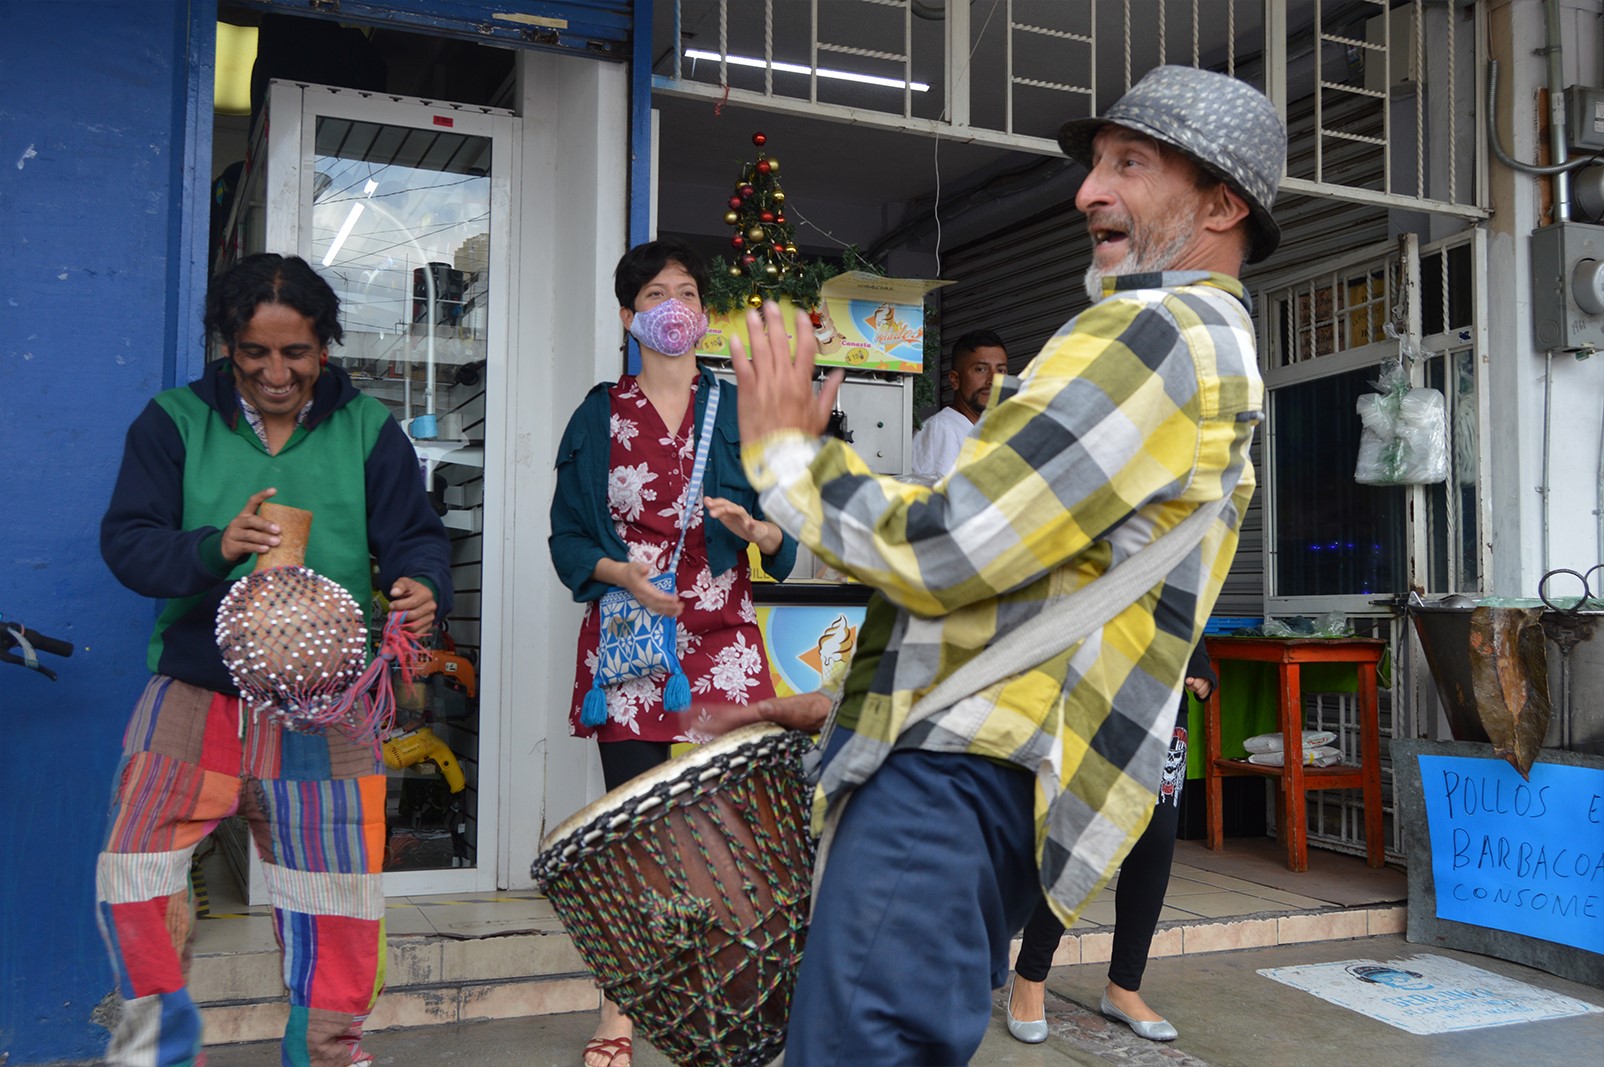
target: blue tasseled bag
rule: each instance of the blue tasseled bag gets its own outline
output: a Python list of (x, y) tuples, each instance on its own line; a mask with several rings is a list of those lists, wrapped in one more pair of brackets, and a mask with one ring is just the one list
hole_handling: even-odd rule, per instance
[[(606, 687), (656, 673), (668, 673), (663, 696), (665, 711), (678, 713), (688, 709), (691, 702), (690, 686), (676, 654), (676, 620), (653, 612), (625, 589), (615, 588), (604, 594), (599, 605), (600, 623), (594, 683), (582, 702), (581, 723), (594, 729), (607, 721)], [(693, 468), (681, 512), (679, 540), (666, 571), (650, 580), (658, 589), (673, 596), (676, 592), (675, 575), (692, 509), (700, 507), (700, 493), (719, 397), (719, 387), (716, 379), (709, 393)]]

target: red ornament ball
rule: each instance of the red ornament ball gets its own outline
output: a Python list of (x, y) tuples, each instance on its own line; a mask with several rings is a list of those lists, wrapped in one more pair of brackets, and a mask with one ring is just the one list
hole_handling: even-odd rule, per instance
[(741, 263), (745, 266), (749, 267), (755, 264), (756, 260), (755, 255), (747, 254), (741, 257)]
[(771, 170), (768, 160), (760, 160), (756, 163), (756, 168), (759, 173), (766, 174)]
[(752, 143), (759, 148), (766, 144), (767, 139), (765, 134), (761, 132), (755, 132), (752, 137)]
[(739, 188), (739, 194), (742, 199), (750, 198), (754, 193), (754, 188), (749, 184), (742, 184)]
[(760, 221), (766, 224), (775, 222), (775, 215), (773, 212), (765, 211), (760, 213)]
[(740, 196), (732, 196), (728, 202), (728, 206), (733, 210), (737, 210), (741, 208), (743, 201)]
[(778, 224), (783, 224), (786, 222), (786, 218), (782, 213), (776, 215), (774, 221)]
[(737, 235), (731, 238), (731, 243), (734, 248), (739, 249), (745, 247), (745, 240), (741, 235)]
[(775, 252), (782, 254), (787, 251), (787, 247), (782, 242), (776, 242), (773, 246)]

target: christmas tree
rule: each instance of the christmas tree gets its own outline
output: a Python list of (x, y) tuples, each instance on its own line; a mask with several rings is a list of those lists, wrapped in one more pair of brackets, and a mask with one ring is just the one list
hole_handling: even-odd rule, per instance
[[(786, 196), (779, 179), (779, 160), (764, 151), (768, 137), (759, 131), (751, 139), (759, 151), (756, 159), (742, 162), (722, 220), (733, 229), (731, 258), (718, 257), (712, 261), (710, 290), (704, 295), (709, 309), (719, 315), (761, 306), (764, 300), (789, 298), (794, 306), (809, 312), (818, 328), (823, 283), (845, 270), (884, 275), (884, 270), (863, 257), (856, 246), (845, 247), (840, 264), (800, 255), (794, 241), (794, 229), (785, 212)], [(939, 333), (935, 309), (926, 309), (924, 373), (914, 378), (914, 406), (916, 411), (936, 404), (934, 377), (939, 370)]]
[(720, 314), (746, 307), (758, 308), (764, 300), (788, 297), (797, 306), (811, 311), (819, 305), (821, 283), (838, 272), (838, 267), (801, 257), (794, 242), (794, 228), (785, 213), (786, 196), (779, 179), (779, 160), (763, 151), (768, 138), (761, 132), (752, 134), (752, 143), (760, 149), (756, 158), (742, 163), (723, 217), (725, 223), (732, 227), (731, 258), (714, 260), (711, 290), (706, 296), (710, 308)]
[(794, 228), (785, 215), (785, 194), (779, 179), (780, 160), (767, 156), (762, 150), (768, 138), (760, 132), (753, 134), (752, 143), (760, 149), (756, 160), (743, 163), (723, 220), (735, 230), (730, 242), (734, 251), (726, 272), (745, 293), (743, 303), (751, 307), (759, 307), (764, 299), (776, 297), (791, 287), (785, 284), (801, 267), (794, 239)]

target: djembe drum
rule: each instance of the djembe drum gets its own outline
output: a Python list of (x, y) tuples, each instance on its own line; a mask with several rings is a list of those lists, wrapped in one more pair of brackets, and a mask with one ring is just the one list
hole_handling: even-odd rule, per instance
[(640, 776), (588, 806), (546, 836), (533, 870), (576, 947), (604, 989), (648, 1040), (681, 1067), (753, 1067), (770, 1062), (782, 1048), (809, 912), (814, 841), (807, 832), (810, 795), (799, 764), (809, 736), (759, 723), (733, 732)]
[(247, 707), (293, 730), (313, 733), (334, 725), (355, 738), (376, 744), (395, 714), (388, 667), (398, 662), (407, 681), (419, 647), (394, 614), (386, 622), (381, 652), (365, 670), (367, 635), (365, 616), (357, 601), (341, 585), (303, 566), (313, 513), (272, 503), (262, 503), (258, 513), (280, 526), (280, 545), (259, 555), (254, 571), (236, 582), (224, 597), (217, 614), (216, 635), (222, 657)]

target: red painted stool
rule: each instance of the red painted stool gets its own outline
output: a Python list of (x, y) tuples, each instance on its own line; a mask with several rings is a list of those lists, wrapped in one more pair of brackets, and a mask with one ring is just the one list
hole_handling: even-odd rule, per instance
[[(1277, 720), (1286, 753), (1281, 768), (1220, 757), (1220, 701), (1217, 687), (1205, 705), (1205, 738), (1206, 846), (1213, 851), (1223, 848), (1222, 778), (1229, 776), (1256, 776), (1276, 780), (1277, 836), (1286, 844), (1288, 869), (1297, 872), (1308, 870), (1305, 793), (1311, 790), (1358, 787), (1364, 791), (1364, 823), (1368, 865), (1376, 869), (1384, 865), (1384, 838), (1380, 764), (1380, 738), (1376, 670), (1388, 642), (1371, 638), (1302, 639), (1206, 637), (1206, 648), (1218, 674), (1221, 661), (1249, 661), (1275, 664), (1278, 672)], [(1303, 765), (1301, 666), (1306, 663), (1352, 663), (1357, 673), (1361, 752), (1360, 763), (1319, 768)]]

